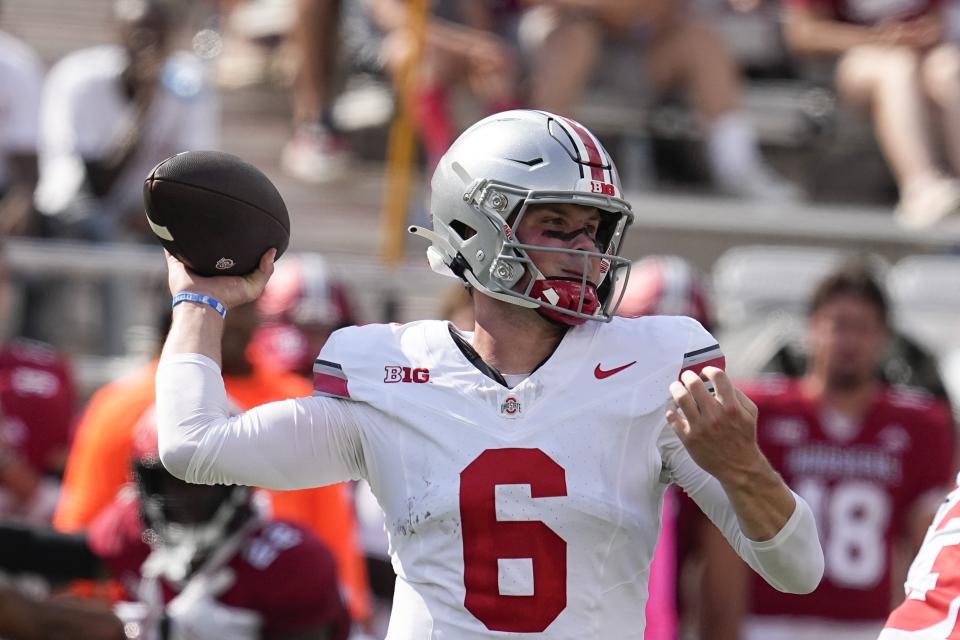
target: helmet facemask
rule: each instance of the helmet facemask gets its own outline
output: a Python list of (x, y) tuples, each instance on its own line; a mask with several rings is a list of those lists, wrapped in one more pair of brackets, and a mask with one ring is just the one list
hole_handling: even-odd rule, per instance
[[(624, 234), (633, 218), (627, 204), (612, 198), (557, 192), (525, 191), (512, 186), (489, 181), (474, 186), (465, 197), (489, 228), (477, 229), (456, 218), (447, 228), (449, 236), (458, 247), (462, 263), (453, 265), (454, 272), (484, 294), (509, 303), (530, 308), (537, 308), (551, 321), (566, 324), (580, 324), (586, 320), (609, 321), (615, 314), (619, 296), (612, 296), (612, 284), (620, 275), (629, 271), (630, 261), (619, 256)], [(600, 214), (600, 225), (596, 237), (597, 251), (543, 246), (521, 242), (515, 234), (531, 205), (572, 204), (596, 208)], [(571, 254), (582, 260), (581, 278), (542, 273), (530, 256), (528, 251)], [(498, 252), (491, 259), (484, 250), (484, 232), (498, 236)], [(601, 277), (599, 282), (590, 282), (588, 278), (593, 260), (600, 260)], [(484, 269), (484, 284), (473, 269)], [(517, 288), (525, 275), (529, 275), (525, 284)]]

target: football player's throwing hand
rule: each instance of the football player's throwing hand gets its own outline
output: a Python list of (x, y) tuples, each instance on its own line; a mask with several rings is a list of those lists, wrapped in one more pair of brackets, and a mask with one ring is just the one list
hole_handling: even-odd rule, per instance
[(252, 302), (259, 297), (273, 272), (276, 249), (269, 249), (261, 258), (258, 268), (252, 272), (243, 276), (225, 276), (203, 277), (189, 270), (176, 258), (164, 250), (168, 268), (168, 284), (172, 295), (186, 291), (210, 296), (219, 301), (228, 309)]
[(734, 386), (724, 371), (715, 367), (705, 367), (703, 373), (715, 388), (715, 395), (711, 394), (703, 380), (694, 371), (683, 371), (680, 380), (670, 384), (670, 392), (678, 408), (667, 411), (667, 419), (694, 460), (699, 466), (725, 484), (750, 471), (763, 459), (756, 440), (757, 406)]

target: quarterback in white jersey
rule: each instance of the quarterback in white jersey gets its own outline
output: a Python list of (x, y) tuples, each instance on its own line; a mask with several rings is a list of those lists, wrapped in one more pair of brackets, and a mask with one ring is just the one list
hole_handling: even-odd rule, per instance
[[(659, 530), (660, 503), (667, 484), (676, 483), (696, 501), (748, 563), (776, 588), (798, 594), (814, 590), (823, 572), (823, 558), (810, 509), (771, 468), (756, 446), (756, 409), (725, 377), (719, 344), (690, 318), (614, 319), (613, 281), (630, 266), (618, 253), (633, 213), (622, 198), (615, 168), (600, 143), (577, 122), (541, 111), (510, 111), (486, 118), (464, 133), (441, 160), (432, 183), (433, 230), (411, 229), (432, 241), (428, 254), (434, 270), (461, 278), (474, 289), (475, 333), (460, 333), (445, 321), (365, 326), (340, 330), (329, 339), (315, 365), (315, 396), (262, 406), (231, 418), (217, 362), (222, 318), (208, 304), (178, 304), (157, 377), (161, 457), (171, 473), (191, 482), (252, 484), (277, 489), (293, 489), (357, 478), (367, 479), (385, 512), (397, 585), (389, 640), (509, 638), (643, 638), (648, 569)], [(169, 256), (171, 292), (198, 292), (231, 307), (256, 299), (273, 269), (273, 251), (266, 253), (258, 271), (242, 278), (200, 278)]]

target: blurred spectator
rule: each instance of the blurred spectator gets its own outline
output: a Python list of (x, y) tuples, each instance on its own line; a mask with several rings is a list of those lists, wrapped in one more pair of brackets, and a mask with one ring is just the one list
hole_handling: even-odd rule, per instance
[(569, 114), (580, 98), (590, 74), (603, 59), (602, 46), (609, 40), (634, 46), (641, 63), (637, 71), (656, 92), (683, 91), (705, 127), (707, 160), (717, 186), (730, 194), (764, 201), (779, 202), (797, 199), (797, 190), (766, 165), (761, 156), (753, 127), (740, 107), (741, 87), (739, 71), (730, 51), (716, 32), (699, 17), (689, 2), (675, 0), (530, 0), (535, 5), (525, 17), (523, 30), (537, 49), (532, 77), (531, 106), (562, 114)]
[(8, 640), (46, 640), (53, 637), (62, 640), (128, 640), (121, 621), (109, 611), (97, 609), (84, 604), (64, 599), (45, 601), (31, 598), (6, 585), (0, 585), (0, 636)]
[(850, 265), (827, 277), (818, 287), (811, 301), (809, 325), (810, 358), (804, 378), (797, 380), (774, 376), (743, 388), (759, 407), (758, 440), (773, 465), (811, 506), (818, 521), (827, 567), (823, 581), (813, 594), (796, 599), (750, 579), (746, 570), (727, 545), (713, 544), (706, 563), (725, 577), (728, 590), (703, 589), (703, 628), (710, 629), (712, 615), (728, 615), (747, 609), (744, 637), (749, 640), (876, 639), (902, 581), (902, 561), (917, 550), (932, 515), (954, 475), (954, 433), (947, 404), (920, 390), (885, 385), (876, 374), (889, 333), (887, 300), (883, 291), (862, 265)]
[(350, 154), (346, 139), (338, 130), (332, 115), (333, 99), (335, 95), (335, 79), (340, 41), (339, 32), (341, 0), (296, 0), (297, 14), (290, 35), (296, 60), (296, 69), (292, 90), (294, 136), (284, 147), (281, 164), (287, 173), (306, 182), (323, 183), (343, 177), (346, 172)]
[(315, 639), (346, 640), (350, 621), (339, 594), (334, 560), (329, 551), (306, 530), (294, 524), (268, 520), (257, 512), (250, 487), (188, 484), (171, 476), (160, 463), (153, 407), (137, 420), (131, 464), (135, 485), (119, 493), (84, 534), (58, 534), (39, 527), (0, 525), (0, 567), (12, 573), (33, 572), (54, 580), (89, 579), (110, 574), (124, 586), (126, 599), (114, 609), (127, 626), (136, 625), (142, 638), (168, 637), (201, 640)]
[[(875, 131), (883, 152), (894, 174), (901, 193), (896, 213), (900, 222), (911, 227), (928, 226), (960, 211), (960, 86), (960, 48), (942, 41), (945, 28), (941, 2), (930, 0), (879, 2), (858, 2), (851, 0), (788, 0), (786, 4), (785, 25), (787, 41), (794, 53), (801, 56), (830, 56), (837, 59), (835, 79), (839, 94), (848, 103), (872, 113)], [(942, 167), (938, 157), (941, 144), (945, 149), (950, 170)]]
[[(300, 391), (287, 397), (307, 395), (312, 391), (314, 361), (328, 338), (337, 329), (354, 324), (356, 319), (346, 285), (334, 272), (328, 262), (319, 253), (287, 254), (277, 265), (266, 289), (256, 303), (261, 320), (247, 349), (247, 355), (257, 371), (289, 379), (301, 378), (296, 385)], [(353, 511), (353, 495), (346, 483), (327, 487), (269, 493), (273, 516), (303, 524), (315, 532), (334, 549), (338, 559), (338, 569), (354, 619), (366, 624), (371, 614), (370, 595), (366, 569), (359, 545), (356, 517)], [(257, 405), (254, 396), (238, 400), (244, 407)]]
[(170, 51), (174, 25), (174, 13), (163, 0), (116, 0), (114, 13), (119, 43), (89, 48), (67, 55), (52, 68), (43, 91), (41, 114), (40, 180), (35, 200), (51, 235), (98, 241), (149, 237), (142, 205), (142, 181), (156, 163), (182, 150), (214, 148), (218, 143), (218, 102), (207, 81), (207, 70), (199, 59), (188, 53)]
[[(134, 426), (137, 419), (155, 401), (154, 380), (156, 365), (155, 360), (139, 371), (98, 391), (91, 400), (77, 427), (74, 444), (68, 458), (63, 491), (54, 522), (60, 531), (75, 532), (84, 529), (103, 511), (127, 480), (134, 443)], [(362, 621), (369, 608), (366, 580), (356, 539), (355, 520), (344, 485), (332, 486), (293, 492), (268, 492), (274, 515), (295, 521), (305, 526), (330, 547), (336, 558), (343, 589), (352, 614)], [(264, 367), (259, 360), (252, 362), (247, 352), (259, 321), (256, 309), (251, 305), (231, 310), (227, 317), (223, 342), (223, 370), (231, 400), (241, 407), (249, 407), (268, 402), (310, 395), (313, 385), (299, 376)]]
[(33, 232), (33, 195), (38, 176), (37, 157), (40, 94), (44, 71), (43, 65), (31, 49), (16, 39), (0, 30), (0, 237)]
[[(454, 88), (465, 84), (490, 113), (514, 108), (518, 103), (516, 92), (518, 65), (509, 32), (516, 11), (509, 2), (460, 2), (456, 0), (436, 0), (429, 3), (433, 8), (426, 25), (416, 99), (416, 121), (426, 152), (429, 166), (433, 167), (461, 131), (451, 111), (451, 93)], [(373, 19), (385, 35), (381, 50), (381, 58), (396, 84), (402, 81), (401, 73), (416, 50), (407, 1), (403, 0), (364, 0)]]
[[(47, 344), (24, 339), (15, 339), (4, 342), (0, 339), (0, 517), (14, 517), (40, 523), (49, 522), (56, 502), (76, 406), (72, 376), (67, 360)], [(2, 243), (0, 243), (0, 317), (7, 317), (9, 299), (7, 269)]]

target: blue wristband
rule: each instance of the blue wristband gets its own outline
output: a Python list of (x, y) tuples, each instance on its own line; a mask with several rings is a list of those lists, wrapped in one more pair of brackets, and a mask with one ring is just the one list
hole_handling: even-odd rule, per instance
[(200, 304), (205, 304), (213, 308), (223, 318), (225, 318), (227, 310), (221, 302), (214, 298), (209, 296), (190, 292), (181, 292), (173, 296), (171, 308), (175, 307), (182, 302), (192, 302)]

